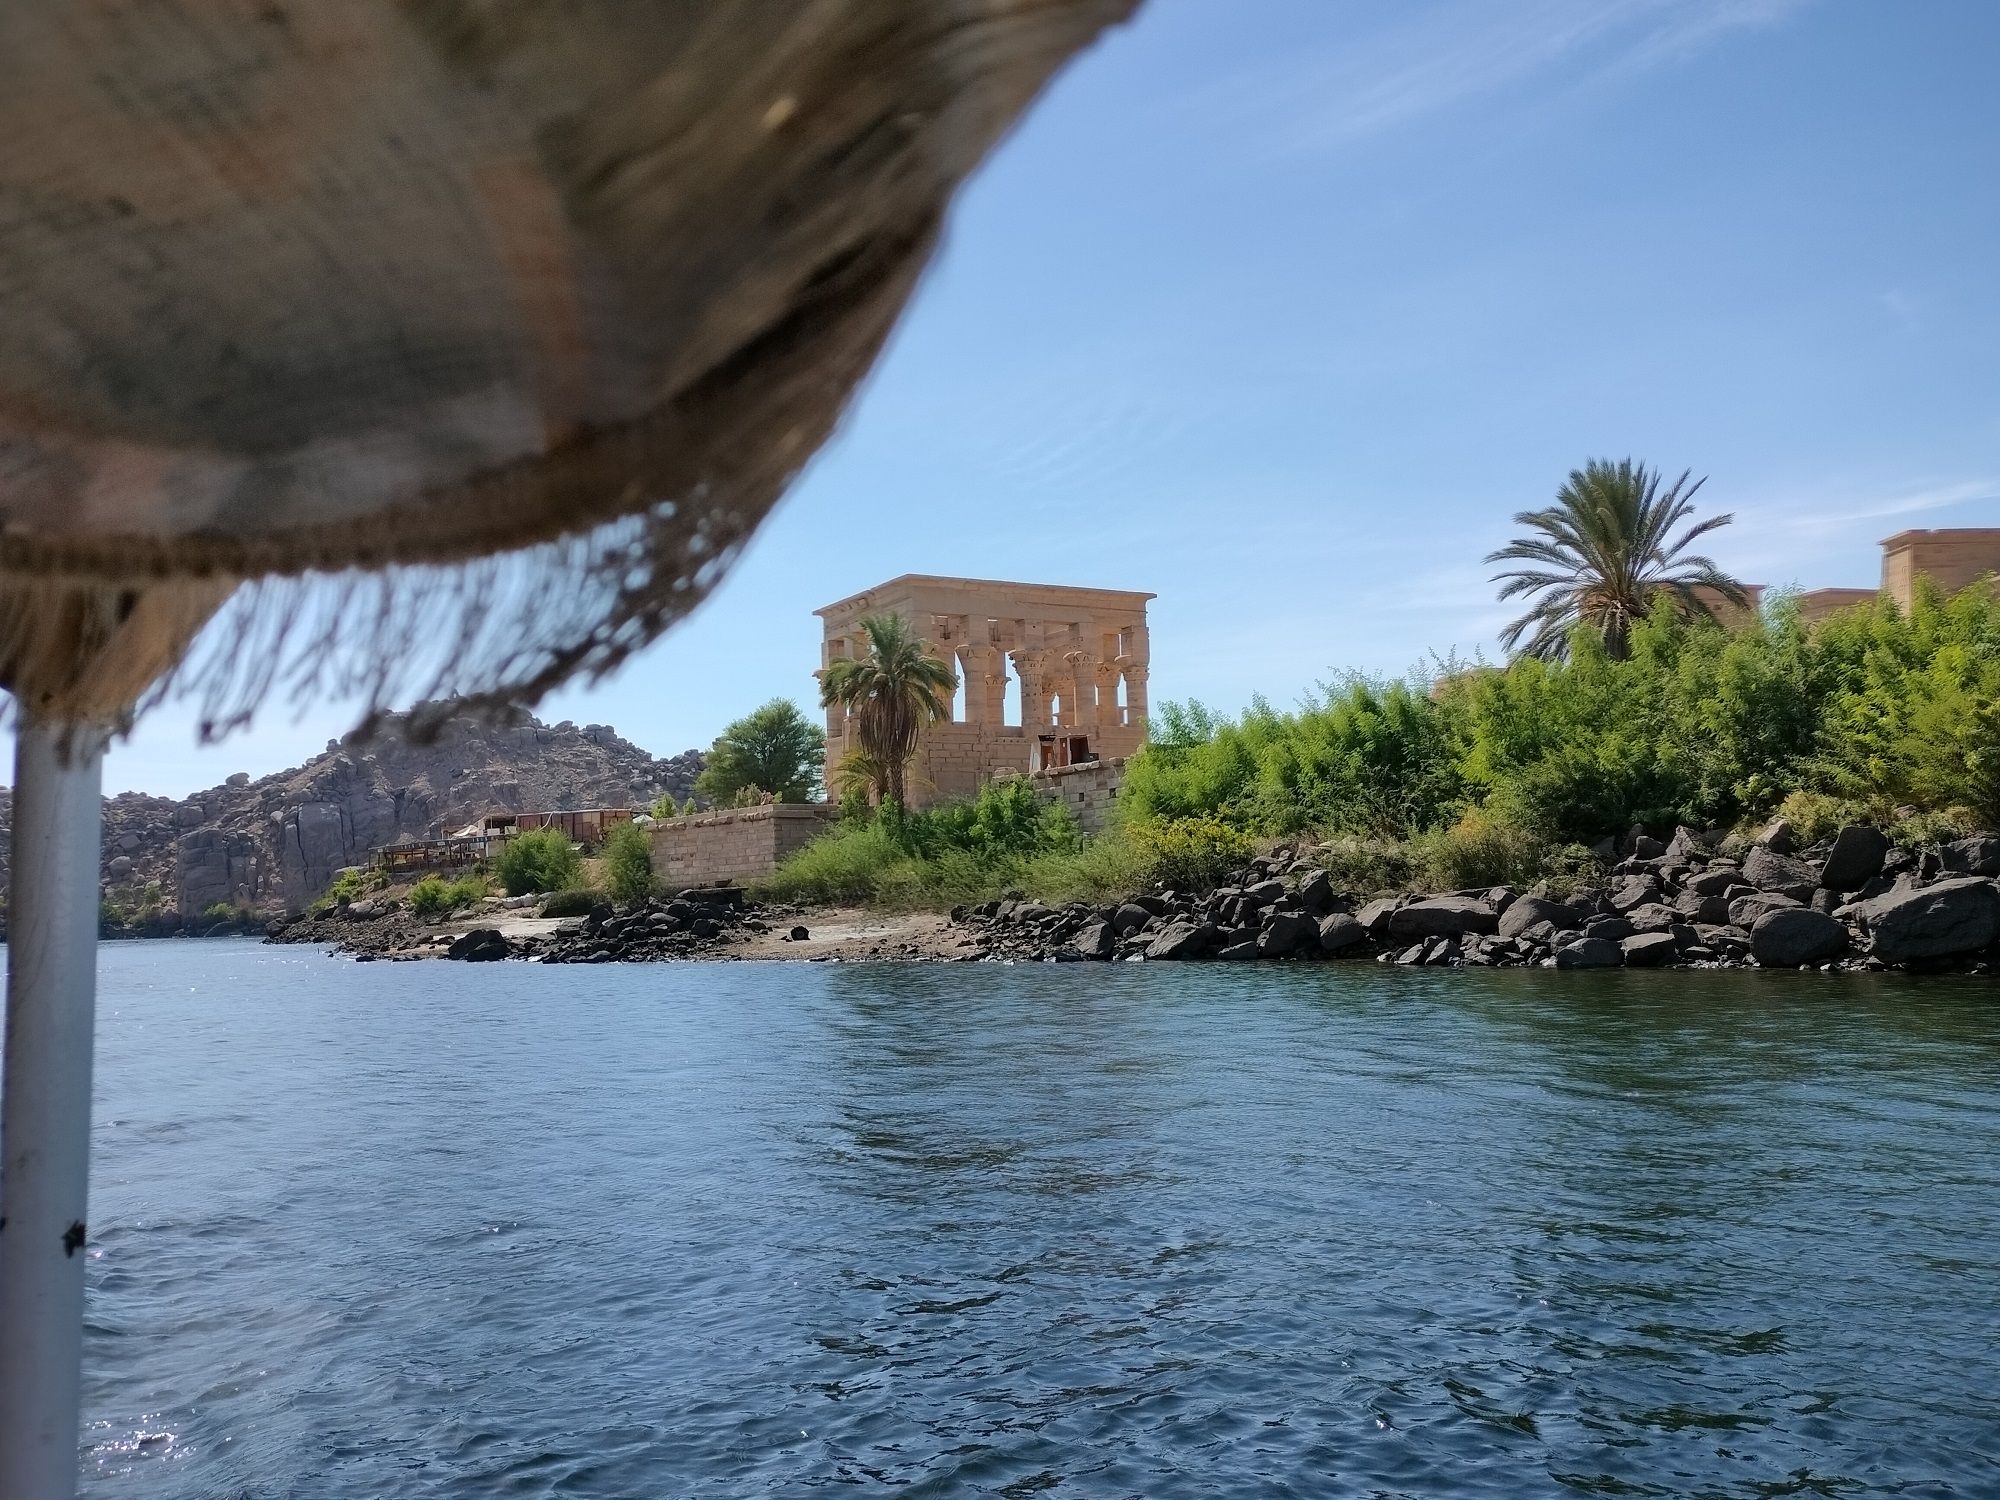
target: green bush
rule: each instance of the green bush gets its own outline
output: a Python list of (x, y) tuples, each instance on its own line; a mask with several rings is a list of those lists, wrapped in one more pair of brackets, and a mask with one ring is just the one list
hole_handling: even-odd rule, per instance
[[(1744, 629), (1676, 618), (1666, 605), (1631, 628), (1628, 657), (1613, 658), (1593, 629), (1577, 629), (1566, 661), (1515, 660), (1503, 669), (1458, 670), (1435, 682), (1377, 683), (1352, 678), (1284, 714), (1258, 701), (1237, 721), (1191, 706), (1162, 705), (1149, 745), (1130, 763), (1120, 803), (1136, 820), (1211, 816), (1252, 835), (1277, 839), (1308, 828), (1341, 844), (1339, 857), (1382, 876), (1399, 860), (1414, 880), (1535, 869), (1570, 844), (1590, 844), (1633, 824), (1714, 826), (1767, 817), (1783, 803), (1809, 815), (1813, 833), (1860, 816), (1897, 826), (1896, 810), (1913, 808), (1942, 828), (2000, 825), (2000, 602), (1984, 582), (1947, 599), (1922, 590), (1907, 617), (1887, 600), (1861, 605), (1808, 628), (1793, 601), (1779, 599)], [(1387, 845), (1411, 845), (1388, 861)]]
[(1025, 778), (1007, 778), (986, 785), (975, 799), (908, 814), (890, 803), (875, 817), (848, 816), (786, 862), (761, 889), (770, 899), (824, 903), (867, 903), (912, 907), (945, 906), (988, 899), (1004, 890), (1019, 889), (1040, 899), (1081, 899), (1133, 889), (1142, 866), (1124, 835), (1114, 832), (1086, 840), (1065, 809), (1040, 799)]
[(1255, 853), (1255, 840), (1212, 814), (1177, 818), (1133, 820), (1127, 827), (1128, 837), (1140, 854), (1150, 881), (1175, 890), (1199, 890), (1214, 887)]
[(549, 918), (565, 918), (585, 916), (602, 898), (601, 893), (585, 888), (573, 887), (553, 894), (541, 905), (540, 915)]
[(907, 813), (890, 803), (878, 820), (909, 854), (930, 859), (956, 851), (987, 862), (1074, 849), (1080, 836), (1067, 810), (1040, 797), (1031, 782), (1022, 777), (1009, 777), (987, 782), (972, 801), (949, 802), (921, 812)]
[(483, 875), (472, 873), (449, 882), (435, 874), (424, 877), (412, 887), (407, 898), (410, 910), (418, 916), (438, 915), (474, 904), (488, 895), (487, 882)]
[(1574, 885), (1602, 871), (1588, 847), (1639, 822), (1663, 833), (1679, 822), (1707, 828), (1760, 821), (1781, 810), (1809, 841), (1865, 818), (1908, 846), (2000, 825), (2000, 601), (1985, 582), (1947, 599), (1921, 589), (1907, 616), (1887, 600), (1858, 606), (1810, 627), (1783, 597), (1743, 628), (1677, 618), (1665, 605), (1630, 629), (1627, 655), (1614, 658), (1592, 628), (1577, 628), (1565, 660), (1517, 659), (1503, 668), (1449, 669), (1432, 681), (1341, 680), (1288, 713), (1258, 701), (1237, 721), (1195, 705), (1163, 704), (1119, 794), (1123, 828), (1090, 840), (1054, 820), (1025, 783), (997, 783), (972, 801), (903, 817), (844, 809), (843, 823), (780, 870), (772, 890), (795, 899), (939, 903), (1017, 888), (1037, 896), (1208, 884), (1237, 868), (1258, 840), (1290, 840), (1303, 830), (1330, 841), (1323, 856), (1337, 883), (1350, 890), (1470, 888), (1498, 883)]
[(761, 889), (772, 900), (838, 904), (870, 902), (881, 897), (892, 872), (911, 861), (911, 857), (880, 821), (845, 819), (785, 861)]
[(623, 822), (615, 825), (606, 837), (603, 848), (607, 891), (614, 900), (624, 903), (639, 901), (651, 895), (654, 889), (651, 838), (646, 830), (630, 822)]
[(1354, 677), (1323, 689), (1296, 714), (1282, 714), (1258, 699), (1239, 722), (1220, 718), (1199, 705), (1163, 704), (1146, 751), (1130, 763), (1120, 798), (1136, 817), (1158, 819), (1219, 815), (1231, 822), (1275, 837), (1307, 828), (1356, 833), (1403, 833), (1451, 815), (1462, 790), (1453, 741), (1455, 725), (1420, 688), (1401, 682), (1381, 683)]
[(357, 899), (365, 893), (383, 888), (388, 883), (384, 872), (373, 869), (350, 868), (342, 871), (324, 893), (312, 905), (313, 911), (321, 911), (345, 901)]
[(522, 833), (506, 841), (495, 864), (496, 874), (510, 896), (557, 891), (579, 883), (582, 867), (581, 857), (561, 829), (541, 828)]
[(1848, 795), (1932, 811), (1961, 810), (1981, 827), (2000, 827), (2000, 607), (1990, 583), (1976, 584), (1948, 600), (1924, 583), (1907, 619), (1886, 599), (1850, 610), (1829, 620), (1820, 632), (1821, 648), (1834, 664), (1835, 683), (1828, 709), (1824, 769), (1830, 782)]

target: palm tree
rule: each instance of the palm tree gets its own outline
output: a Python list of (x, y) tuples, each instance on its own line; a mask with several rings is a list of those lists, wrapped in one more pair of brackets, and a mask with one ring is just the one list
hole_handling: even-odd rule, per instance
[(1713, 618), (1717, 602), (1748, 608), (1748, 594), (1707, 556), (1683, 554), (1696, 539), (1733, 521), (1732, 514), (1715, 515), (1673, 535), (1675, 528), (1692, 515), (1692, 497), (1706, 479), (1688, 485), (1689, 470), (1662, 493), (1660, 474), (1628, 459), (1617, 464), (1595, 459), (1570, 474), (1550, 509), (1517, 513), (1515, 522), (1536, 532), (1488, 555), (1486, 562), (1519, 561), (1546, 565), (1499, 573), (1500, 599), (1542, 593), (1532, 609), (1501, 632), (1501, 642), (1511, 653), (1522, 636), (1532, 633), (1520, 654), (1552, 661), (1566, 657), (1571, 628), (1585, 622), (1601, 630), (1608, 654), (1617, 660), (1628, 656), (1631, 624), (1647, 615), (1660, 596), (1669, 596), (1683, 616)]
[(880, 768), (884, 799), (903, 807), (906, 767), (915, 752), (921, 730), (930, 723), (949, 719), (957, 678), (947, 663), (929, 652), (899, 615), (870, 615), (859, 622), (871, 645), (866, 657), (837, 659), (820, 673), (822, 707), (844, 706), (856, 719), (858, 748)]
[(888, 793), (888, 777), (886, 768), (863, 750), (853, 747), (847, 751), (830, 773), (829, 791), (836, 801), (843, 801), (852, 793), (858, 792), (878, 802), (886, 800)]

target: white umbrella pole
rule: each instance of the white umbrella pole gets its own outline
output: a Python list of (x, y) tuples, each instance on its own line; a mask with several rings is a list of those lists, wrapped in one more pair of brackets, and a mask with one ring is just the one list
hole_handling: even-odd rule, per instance
[(23, 723), (17, 728), (4, 1066), (0, 1100), (0, 1495), (9, 1500), (69, 1500), (76, 1493), (100, 855), (103, 734), (93, 728)]

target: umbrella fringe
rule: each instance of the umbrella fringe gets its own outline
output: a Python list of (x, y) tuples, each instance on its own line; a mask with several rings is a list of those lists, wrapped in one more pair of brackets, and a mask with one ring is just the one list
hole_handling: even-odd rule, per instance
[(733, 562), (771, 502), (720, 507), (705, 493), (685, 507), (668, 503), (585, 534), (467, 563), (266, 577), (242, 583), (179, 663), (144, 696), (139, 712), (169, 700), (194, 701), (201, 740), (211, 743), (248, 724), (261, 704), (283, 701), (297, 713), (329, 700), (361, 704), (358, 737), (366, 738), (397, 705), (417, 704), (398, 731), (421, 741), (435, 734), (452, 714), (476, 713), (504, 719), (572, 680), (597, 683), (699, 605)]

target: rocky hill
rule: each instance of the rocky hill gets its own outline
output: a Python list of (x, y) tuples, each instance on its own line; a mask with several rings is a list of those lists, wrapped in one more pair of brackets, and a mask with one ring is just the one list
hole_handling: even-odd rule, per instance
[[(394, 716), (365, 743), (334, 742), (304, 765), (256, 780), (240, 772), (218, 786), (179, 800), (126, 791), (105, 799), (103, 869), (106, 896), (115, 906), (136, 909), (157, 904), (190, 918), (218, 904), (266, 911), (297, 910), (324, 890), (339, 869), (364, 862), (377, 845), (447, 833), (492, 810), (560, 810), (604, 806), (644, 806), (666, 792), (684, 801), (703, 763), (697, 750), (658, 760), (605, 725), (545, 724), (524, 714), (505, 724), (472, 717), (453, 718), (431, 743), (413, 743), (401, 733), (404, 721)], [(11, 791), (0, 788), (0, 883), (10, 874)]]

